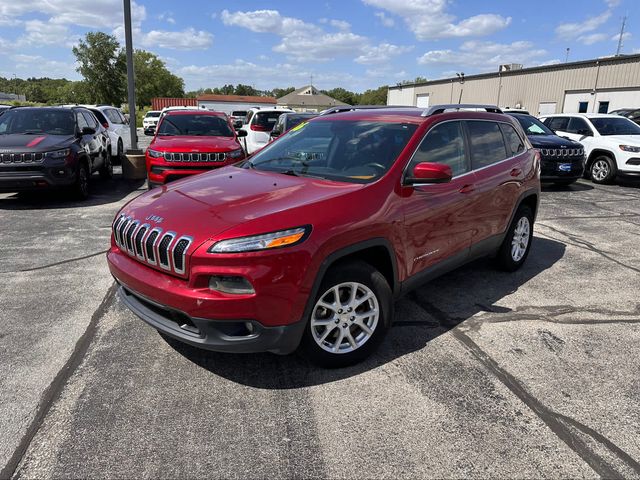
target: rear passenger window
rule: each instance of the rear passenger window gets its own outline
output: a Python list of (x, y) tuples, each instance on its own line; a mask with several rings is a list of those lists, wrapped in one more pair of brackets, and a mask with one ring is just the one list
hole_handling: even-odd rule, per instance
[(568, 133), (580, 134), (581, 135), (587, 132), (592, 133), (587, 123), (583, 118), (575, 117), (571, 117), (567, 127), (565, 131)]
[(76, 113), (78, 128), (81, 132), (84, 128), (89, 127), (89, 126), (85, 118), (80, 111)]
[(508, 155), (502, 134), (498, 124), (490, 121), (467, 121), (471, 151), (471, 157), (472, 169), (477, 169), (485, 167), (506, 159)]
[(427, 133), (413, 157), (409, 167), (411, 173), (416, 164), (423, 162), (430, 162), (446, 164), (451, 167), (453, 176), (457, 176), (470, 170), (466, 158), (465, 145), (461, 122), (453, 121), (443, 123), (435, 126)]
[(501, 126), (507, 145), (510, 149), (511, 156), (514, 156), (524, 151), (524, 143), (521, 137), (511, 125), (501, 124)]
[(92, 129), (97, 129), (98, 126), (94, 118), (90, 113), (86, 112), (82, 112), (83, 115), (89, 127), (94, 128)]
[(567, 117), (551, 117), (544, 122), (551, 130), (556, 131), (566, 131), (568, 126), (569, 118)]

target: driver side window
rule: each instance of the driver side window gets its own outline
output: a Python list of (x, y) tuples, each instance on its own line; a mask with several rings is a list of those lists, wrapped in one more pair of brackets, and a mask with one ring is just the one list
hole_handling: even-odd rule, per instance
[(419, 163), (424, 162), (440, 163), (450, 166), (454, 177), (466, 173), (470, 170), (467, 158), (462, 125), (461, 121), (451, 121), (439, 124), (429, 130), (416, 151), (409, 165), (409, 172), (412, 172), (414, 167)]

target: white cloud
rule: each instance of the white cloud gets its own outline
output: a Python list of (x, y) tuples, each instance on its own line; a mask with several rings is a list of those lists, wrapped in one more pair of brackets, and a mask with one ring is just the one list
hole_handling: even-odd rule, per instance
[(413, 49), (413, 46), (400, 46), (387, 43), (382, 43), (376, 46), (371, 46), (365, 47), (362, 55), (358, 56), (354, 61), (361, 64), (369, 64), (384, 63), (388, 62), (391, 58), (410, 51)]
[(393, 18), (389, 17), (383, 12), (376, 12), (374, 15), (379, 18), (382, 25), (386, 27), (392, 27), (396, 24)]
[(62, 77), (74, 79), (80, 78), (76, 72), (76, 67), (75, 63), (47, 59), (41, 56), (35, 55), (16, 54), (9, 57), (15, 62), (14, 68), (18, 76), (41, 77), (61, 78)]
[(25, 32), (17, 41), (17, 46), (34, 45), (63, 45), (70, 47), (77, 43), (78, 37), (70, 34), (68, 26), (50, 22), (44, 22), (40, 20), (29, 20), (24, 22)]
[(320, 29), (311, 24), (298, 19), (283, 16), (276, 10), (260, 10), (244, 12), (239, 11), (232, 13), (227, 10), (223, 10), (221, 14), (221, 19), (225, 25), (242, 27), (258, 33), (271, 33), (284, 36), (289, 35), (301, 34), (307, 31), (317, 33)]
[(600, 14), (587, 18), (581, 22), (560, 24), (555, 30), (556, 34), (563, 39), (570, 39), (577, 38), (595, 30), (605, 23), (611, 17), (611, 12), (608, 10)]
[(156, 47), (177, 50), (204, 50), (210, 47), (213, 42), (213, 34), (203, 31), (197, 31), (193, 28), (188, 28), (181, 31), (169, 31), (153, 30), (139, 35), (136, 40), (141, 46), (148, 48), (152, 48)]
[(511, 17), (505, 17), (495, 14), (481, 14), (466, 18), (456, 23), (456, 17), (447, 12), (449, 0), (361, 0), (366, 4), (386, 11), (401, 17), (410, 29), (419, 40), (425, 40), (455, 37), (480, 36), (488, 35), (505, 28), (511, 23)]
[[(623, 42), (626, 40), (630, 39), (632, 37), (632, 33), (630, 32), (625, 32), (622, 34), (622, 38)], [(609, 39), (612, 41), (618, 42), (620, 38), (620, 33), (618, 33), (614, 35)]]
[(340, 30), (350, 30), (351, 26), (349, 22), (341, 20), (334, 20), (329, 20), (329, 24), (334, 27)]
[(173, 16), (172, 12), (165, 12), (158, 14), (156, 18), (161, 21), (164, 21), (172, 25), (176, 23), (176, 22)]
[(418, 58), (418, 63), (424, 65), (453, 65), (483, 71), (497, 71), (499, 64), (516, 63), (528, 64), (539, 63), (541, 58), (548, 53), (543, 49), (536, 48), (532, 42), (524, 41), (517, 41), (510, 44), (503, 44), (487, 41), (466, 41), (460, 46), (459, 50), (455, 51), (450, 49), (429, 51)]
[(592, 34), (582, 35), (576, 39), (585, 45), (590, 45), (606, 40), (608, 37), (608, 35), (603, 33), (594, 33)]

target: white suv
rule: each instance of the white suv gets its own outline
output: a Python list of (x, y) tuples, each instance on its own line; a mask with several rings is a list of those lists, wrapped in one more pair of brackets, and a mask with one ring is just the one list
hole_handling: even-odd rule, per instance
[(240, 128), (248, 133), (243, 141), (247, 154), (251, 154), (267, 145), (270, 139), (270, 133), (277, 122), (280, 115), (284, 113), (295, 113), (293, 110), (281, 108), (252, 108), (247, 113), (245, 124)]
[(147, 112), (143, 118), (143, 130), (146, 135), (153, 135), (157, 126), (160, 117), (161, 111), (152, 110)]
[(98, 105), (81, 105), (90, 110), (108, 132), (111, 143), (111, 154), (113, 158), (121, 161), (125, 151), (131, 148), (131, 137), (128, 123), (120, 109), (112, 106)]
[(640, 127), (632, 121), (619, 115), (605, 114), (554, 114), (540, 117), (544, 124), (559, 135), (582, 143), (585, 150), (585, 176), (590, 176), (594, 183), (612, 183), (617, 175), (640, 176)]

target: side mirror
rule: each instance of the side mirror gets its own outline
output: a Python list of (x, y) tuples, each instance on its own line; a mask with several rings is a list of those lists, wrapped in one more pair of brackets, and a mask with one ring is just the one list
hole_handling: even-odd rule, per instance
[(243, 124), (242, 120), (236, 120), (234, 123), (234, 128), (236, 129), (240, 129), (243, 125)]
[(237, 137), (246, 137), (247, 135), (247, 131), (245, 130), (239, 129), (241, 130), (237, 130), (236, 133)]
[(84, 127), (81, 132), (83, 136), (84, 135), (94, 135), (96, 132), (96, 130), (90, 127)]
[(427, 184), (446, 183), (450, 182), (453, 177), (451, 167), (445, 164), (428, 162), (420, 162), (413, 169), (412, 175), (407, 176), (405, 182), (407, 184), (413, 185), (418, 184)]
[(593, 136), (593, 134), (590, 129), (580, 129), (576, 132), (580, 135), (584, 137), (591, 136)]

